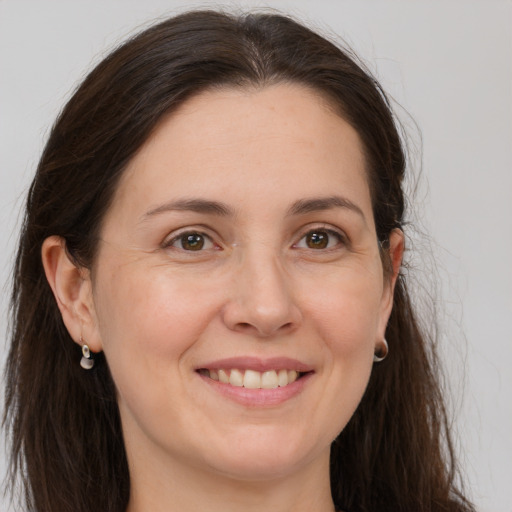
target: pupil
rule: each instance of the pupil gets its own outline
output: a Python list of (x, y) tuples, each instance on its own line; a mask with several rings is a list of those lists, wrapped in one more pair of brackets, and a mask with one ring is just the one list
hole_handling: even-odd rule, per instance
[(328, 237), (327, 233), (323, 232), (317, 232), (311, 233), (307, 236), (307, 243), (310, 248), (318, 249), (322, 249), (327, 247), (328, 243)]
[(202, 249), (204, 245), (204, 240), (202, 235), (196, 234), (188, 234), (183, 237), (182, 244), (183, 248), (189, 250), (196, 251)]

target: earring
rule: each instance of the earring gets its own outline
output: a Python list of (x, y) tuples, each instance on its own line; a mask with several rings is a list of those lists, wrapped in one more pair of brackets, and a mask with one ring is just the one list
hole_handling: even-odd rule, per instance
[(379, 350), (374, 353), (373, 361), (376, 363), (383, 361), (387, 356), (389, 352), (389, 349), (388, 344), (385, 338), (383, 340), (382, 346)]
[[(92, 357), (91, 352), (88, 346), (89, 345), (83, 344), (82, 347), (82, 355), (83, 353), (80, 363), (80, 365), (83, 369), (88, 370), (92, 369), (94, 365), (94, 360)], [(84, 339), (80, 338), (80, 342), (82, 343)]]

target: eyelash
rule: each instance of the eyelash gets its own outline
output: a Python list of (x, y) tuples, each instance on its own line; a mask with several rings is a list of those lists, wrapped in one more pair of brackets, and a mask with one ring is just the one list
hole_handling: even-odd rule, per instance
[[(348, 245), (348, 241), (345, 234), (328, 227), (320, 226), (310, 229), (303, 233), (298, 242), (293, 244), (291, 248), (302, 250), (309, 250), (322, 252), (334, 250), (340, 246), (344, 247)], [(162, 248), (173, 248), (188, 253), (199, 252), (203, 252), (207, 250), (220, 249), (220, 245), (216, 244), (211, 236), (199, 230), (187, 230), (176, 235), (172, 238), (162, 244)], [(306, 239), (309, 235), (316, 235), (327, 235), (326, 247), (322, 247), (322, 242), (326, 240), (322, 237), (318, 237), (319, 247), (315, 247), (317, 248), (300, 246), (301, 242)], [(190, 249), (186, 249), (183, 245), (186, 237), (201, 237), (201, 240), (195, 239), (200, 245), (197, 250)], [(331, 242), (332, 237), (336, 239), (336, 243), (332, 246)], [(176, 247), (177, 242), (182, 246)], [(189, 242), (194, 243), (194, 240), (190, 239)], [(204, 247), (205, 243), (208, 247)]]
[[(318, 226), (313, 228), (306, 231), (301, 237), (297, 243), (293, 244), (293, 248), (317, 251), (328, 251), (337, 249), (339, 246), (343, 247), (348, 245), (348, 241), (346, 235), (343, 233), (327, 227), (323, 226)], [(328, 235), (327, 243), (327, 247), (319, 247), (315, 248), (309, 247), (300, 247), (299, 244), (309, 236), (316, 234), (324, 234)], [(337, 239), (336, 243), (330, 246), (332, 237), (333, 238)], [(323, 241), (320, 237), (319, 242)]]
[[(199, 230), (190, 230), (179, 233), (171, 239), (167, 241), (165, 241), (162, 245), (163, 248), (174, 248), (186, 252), (201, 252), (205, 250), (211, 249), (215, 249), (216, 245), (211, 236)], [(192, 237), (194, 236), (202, 238), (202, 243), (210, 244), (212, 246), (205, 249), (204, 250), (203, 245), (201, 245), (197, 251), (192, 250), (188, 250), (183, 247), (183, 243), (186, 237)], [(175, 247), (175, 244), (179, 242), (181, 245), (181, 247)]]

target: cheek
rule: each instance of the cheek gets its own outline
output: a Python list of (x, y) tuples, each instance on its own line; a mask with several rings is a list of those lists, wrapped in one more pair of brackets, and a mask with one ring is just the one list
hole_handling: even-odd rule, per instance
[(352, 272), (345, 275), (333, 276), (321, 294), (317, 293), (309, 303), (309, 317), (313, 323), (313, 327), (322, 340), (321, 348), (326, 365), (322, 369), (322, 376), (328, 384), (324, 387), (323, 405), (330, 420), (331, 429), (329, 434), (333, 440), (349, 421), (361, 400), (368, 383), (373, 364), (373, 355), (375, 343), (378, 337), (378, 330), (381, 306), (382, 282), (373, 275), (361, 273), (356, 274), (358, 278)]
[(379, 299), (374, 286), (351, 285), (346, 279), (332, 281), (330, 286), (324, 289), (323, 293), (315, 294), (309, 304), (308, 315), (311, 327), (310, 331), (320, 339), (318, 349), (321, 354), (320, 358), (323, 362), (319, 376), (322, 382), (322, 393), (317, 405), (320, 411), (318, 423), (312, 422), (311, 427), (326, 444), (332, 442), (346, 426), (361, 401), (369, 380), (373, 364), (373, 354), (378, 322)]
[(210, 280), (200, 280), (210, 285), (198, 288), (197, 279), (190, 280), (179, 274), (168, 272), (165, 268), (129, 265), (98, 276), (97, 307), (100, 316), (99, 329), (105, 355), (116, 387), (123, 425), (127, 432), (142, 430), (150, 437), (159, 429), (158, 425), (172, 423), (177, 426), (182, 421), (180, 411), (183, 411), (183, 398), (189, 395), (185, 384), (190, 376), (186, 374), (190, 369), (188, 354), (198, 345), (198, 341), (210, 322), (217, 308), (214, 283)]
[(324, 340), (331, 350), (341, 354), (350, 355), (368, 351), (368, 346), (372, 352), (376, 339), (381, 313), (381, 301), (383, 286), (382, 278), (378, 273), (370, 272), (365, 269), (358, 271), (352, 270), (331, 275), (322, 288), (317, 290), (309, 302), (309, 316), (313, 319)]
[(160, 368), (164, 371), (177, 371), (173, 367), (178, 364), (189, 348), (193, 346), (215, 313), (216, 304), (211, 282), (199, 287), (197, 280), (190, 280), (157, 267), (151, 268), (141, 266), (129, 265), (113, 270), (107, 279), (98, 277), (99, 288), (95, 298), (98, 314), (100, 335), (104, 351), (113, 373), (125, 371), (130, 368), (137, 368), (137, 375), (132, 375), (133, 379), (148, 372), (154, 374)]

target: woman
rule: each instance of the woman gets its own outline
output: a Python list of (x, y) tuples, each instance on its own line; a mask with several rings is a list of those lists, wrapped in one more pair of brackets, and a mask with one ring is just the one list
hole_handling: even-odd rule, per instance
[(404, 154), (386, 97), (376, 82), (342, 50), (290, 19), (276, 15), (231, 16), (213, 12), (193, 12), (164, 21), (127, 42), (94, 69), (63, 110), (51, 134), (29, 194), (13, 287), (13, 330), (9, 360), (6, 421), (13, 438), (13, 472), (23, 473), (28, 508), (39, 511), (280, 510), (410, 511), (473, 510), (455, 484), (455, 470), (446, 417), (433, 366), (434, 353), (417, 323), (400, 270), (404, 248)]

